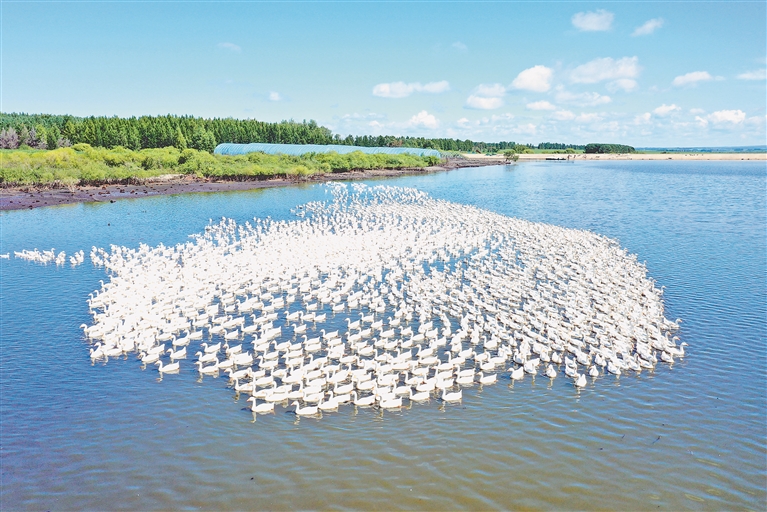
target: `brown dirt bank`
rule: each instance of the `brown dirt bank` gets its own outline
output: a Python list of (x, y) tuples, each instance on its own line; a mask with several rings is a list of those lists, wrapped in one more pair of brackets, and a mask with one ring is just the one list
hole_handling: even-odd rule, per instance
[(357, 180), (413, 175), (443, 171), (461, 167), (474, 167), (503, 163), (503, 159), (496, 159), (491, 161), (451, 160), (441, 166), (411, 169), (377, 170), (342, 172), (304, 177), (236, 180), (210, 179), (181, 175), (168, 175), (139, 183), (123, 184), (110, 184), (95, 186), (78, 186), (67, 188), (57, 188), (37, 186), (11, 187), (0, 189), (0, 210), (18, 210), (65, 204), (93, 202), (114, 202), (120, 199), (198, 192), (212, 192), (246, 190), (284, 186), (302, 183), (310, 183), (330, 181)]
[[(131, 184), (112, 184), (96, 186), (79, 186), (68, 188), (39, 187), (33, 186), (0, 188), (0, 211), (26, 209), (65, 204), (93, 202), (114, 202), (121, 199), (198, 192), (210, 192), (248, 190), (317, 182), (372, 179), (438, 172), (459, 168), (506, 164), (503, 158), (484, 155), (466, 155), (465, 159), (452, 159), (439, 166), (425, 168), (342, 172), (304, 177), (261, 178), (240, 180), (210, 179), (181, 175), (169, 175)], [(581, 155), (571, 157), (574, 161), (591, 160), (766, 160), (766, 154), (688, 154)], [(560, 159), (568, 155), (548, 154), (520, 154), (520, 162), (533, 160)]]

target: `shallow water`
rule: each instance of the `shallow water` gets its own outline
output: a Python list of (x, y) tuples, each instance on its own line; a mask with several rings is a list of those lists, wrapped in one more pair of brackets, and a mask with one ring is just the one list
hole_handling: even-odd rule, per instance
[[(85, 300), (106, 275), (88, 262), (76, 269), (39, 266), (16, 259), (0, 260), (0, 440), (2, 452), (0, 508), (111, 509), (205, 508), (248, 509), (364, 508), (485, 509), (489, 508), (764, 509), (767, 504), (767, 412), (767, 275), (765, 167), (764, 162), (540, 162), (385, 180), (386, 184), (415, 187), (447, 200), (477, 205), (506, 215), (594, 231), (615, 238), (647, 264), (650, 275), (665, 287), (667, 318), (683, 318), (681, 337), (690, 344), (685, 359), (640, 375), (604, 376), (577, 393), (568, 379), (529, 378), (512, 384), (507, 376), (496, 385), (466, 390), (463, 405), (426, 404), (397, 412), (342, 408), (340, 412), (299, 420), (279, 406), (276, 414), (254, 418), (222, 378), (199, 381), (192, 370), (158, 380), (154, 366), (142, 371), (134, 357), (92, 366), (78, 324), (91, 322)], [(255, 217), (287, 218), (294, 205), (326, 197), (323, 187), (302, 186), (258, 191), (161, 197), (1, 213), (0, 253), (36, 248), (73, 251), (98, 246), (179, 243), (222, 215), (243, 222)]]

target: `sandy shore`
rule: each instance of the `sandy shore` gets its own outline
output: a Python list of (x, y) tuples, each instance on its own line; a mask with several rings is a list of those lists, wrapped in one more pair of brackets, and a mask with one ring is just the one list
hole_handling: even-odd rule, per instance
[[(612, 161), (625, 160), (677, 160), (681, 161), (690, 160), (725, 161), (758, 160), (767, 161), (767, 153), (687, 153), (651, 154), (633, 153), (635, 154), (581, 154), (569, 155), (569, 159), (577, 161), (592, 160)], [(519, 161), (563, 160), (568, 161), (568, 155), (564, 154), (519, 154)], [(494, 156), (482, 155), (466, 155), (466, 158), (476, 161), (486, 160), (495, 162), (498, 158)]]
[[(305, 178), (286, 179), (282, 178), (244, 181), (230, 181), (206, 179), (182, 175), (168, 175), (145, 181), (139, 184), (126, 184), (95, 186), (79, 186), (68, 188), (31, 187), (18, 187), (0, 188), (0, 210), (15, 210), (67, 204), (95, 202), (115, 202), (122, 199), (186, 193), (248, 190), (317, 182), (374, 179), (445, 171), (450, 169), (504, 164), (505, 160), (496, 156), (478, 155), (466, 155), (465, 159), (450, 160), (445, 165), (418, 169), (356, 171), (313, 176)], [(628, 154), (622, 155), (608, 154), (570, 155), (571, 161), (600, 160), (605, 161), (630, 160), (767, 160), (767, 153), (730, 154), (687, 153), (683, 154)], [(557, 154), (521, 154), (518, 161), (567, 160), (567, 155)]]

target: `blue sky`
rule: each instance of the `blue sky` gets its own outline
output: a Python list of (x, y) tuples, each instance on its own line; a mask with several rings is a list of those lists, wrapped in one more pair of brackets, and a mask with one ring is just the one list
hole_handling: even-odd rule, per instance
[(188, 114), (209, 117), (255, 118), (268, 121), (313, 119), (341, 134), (385, 134), (467, 138), (490, 141), (586, 143), (596, 141), (628, 143), (637, 146), (730, 145), (765, 144), (767, 28), (766, 2), (304, 2), (12, 2), (2, 1), (2, 111), (86, 115)]

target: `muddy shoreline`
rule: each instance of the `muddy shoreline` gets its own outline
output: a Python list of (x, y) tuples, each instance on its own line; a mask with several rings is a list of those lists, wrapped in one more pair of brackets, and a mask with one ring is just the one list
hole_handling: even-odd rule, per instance
[[(67, 188), (58, 188), (34, 186), (0, 188), (0, 211), (28, 209), (57, 205), (96, 202), (115, 202), (120, 199), (200, 192), (238, 191), (332, 181), (363, 180), (440, 172), (460, 168), (506, 164), (505, 159), (486, 155), (467, 155), (462, 159), (451, 159), (437, 167), (341, 172), (305, 177), (278, 177), (265, 179), (261, 178), (240, 180), (215, 179), (181, 175), (170, 175), (146, 180), (140, 183), (91, 186), (78, 186)], [(544, 154), (519, 154), (519, 161), (561, 160), (566, 161), (669, 160), (767, 160), (765, 153), (741, 154), (711, 154), (707, 153), (671, 154), (637, 154), (620, 155), (584, 155)]]
[(200, 192), (238, 191), (285, 186), (307, 183), (317, 183), (333, 181), (363, 180), (440, 172), (463, 167), (474, 167), (503, 164), (504, 159), (479, 160), (451, 160), (440, 166), (412, 169), (389, 169), (361, 171), (341, 172), (303, 177), (256, 179), (239, 181), (231, 180), (198, 178), (194, 176), (170, 175), (132, 184), (113, 184), (94, 186), (77, 186), (66, 188), (57, 188), (32, 186), (0, 188), (0, 211), (28, 209), (67, 204), (98, 202), (115, 202), (120, 199)]

